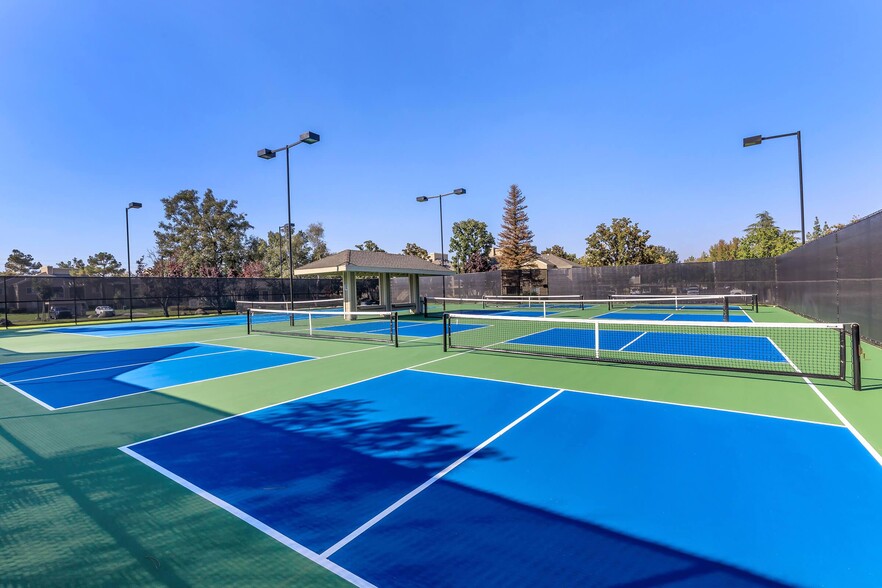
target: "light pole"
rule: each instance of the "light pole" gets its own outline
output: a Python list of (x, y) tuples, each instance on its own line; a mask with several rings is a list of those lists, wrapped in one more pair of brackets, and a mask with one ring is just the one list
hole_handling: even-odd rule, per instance
[(138, 209), (142, 208), (142, 204), (138, 202), (130, 202), (126, 208), (126, 229), (127, 251), (127, 264), (128, 278), (129, 300), (129, 307), (130, 321), (133, 320), (133, 293), (131, 267), (130, 250), (129, 223), (129, 209)]
[[(444, 243), (443, 230), (443, 212), (442, 205), (443, 197), (454, 195), (462, 195), (466, 193), (465, 188), (456, 188), (452, 192), (433, 196), (420, 196), (415, 199), (419, 202), (426, 202), (431, 199), (438, 199), (439, 203), (439, 218), (441, 241), (441, 268), (445, 267)], [(446, 277), (442, 275), (442, 298), (446, 298)]]
[(309, 144), (320, 142), (320, 136), (310, 131), (301, 134), (298, 141), (280, 148), (274, 150), (266, 149), (262, 149), (257, 152), (258, 157), (268, 160), (274, 158), (277, 152), (284, 150), (286, 154), (287, 205), (288, 211), (288, 220), (287, 224), (288, 230), (289, 281), (289, 291), (290, 301), (293, 302), (294, 298), (293, 275), (293, 266), (292, 262), (293, 258), (292, 237), (290, 228), (291, 226), (291, 194), (290, 171), (290, 161), (289, 152), (291, 148), (302, 143)]
[(805, 228), (804, 205), (803, 178), (803, 171), (801, 145), (801, 130), (795, 132), (765, 137), (760, 135), (749, 137), (743, 139), (743, 147), (748, 147), (761, 144), (763, 140), (768, 140), (792, 136), (797, 136), (799, 178), (800, 196), (801, 232), (802, 244), (805, 245)]

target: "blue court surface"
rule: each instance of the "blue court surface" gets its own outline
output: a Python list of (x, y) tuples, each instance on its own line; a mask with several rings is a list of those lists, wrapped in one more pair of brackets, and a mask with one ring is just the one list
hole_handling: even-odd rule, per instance
[[(599, 348), (605, 351), (626, 351), (630, 353), (639, 353), (758, 361), (778, 363), (786, 363), (787, 359), (767, 337), (665, 332), (647, 332), (616, 330), (606, 330), (601, 327)], [(542, 346), (578, 348), (589, 350), (595, 350), (595, 338), (593, 329), (553, 328), (507, 341), (506, 344), (538, 345)]]
[[(696, 314), (674, 313), (641, 313), (619, 312), (610, 312), (592, 318), (601, 319), (619, 320), (652, 321), (678, 321), (701, 322), (724, 322), (724, 318), (722, 314)], [(731, 313), (729, 322), (753, 322), (751, 318), (746, 315)]]
[(59, 333), (100, 337), (115, 337), (151, 334), (187, 330), (192, 330), (233, 326), (245, 326), (247, 321), (246, 315), (235, 315), (231, 314), (193, 318), (167, 319), (124, 323), (88, 324), (66, 327), (56, 327), (46, 328), (45, 331)]
[[(316, 330), (325, 331), (357, 333), (368, 333), (382, 335), (390, 335), (390, 327), (388, 321), (377, 321), (375, 322), (354, 322), (350, 324), (338, 325), (317, 328)], [(418, 337), (425, 338), (443, 335), (443, 324), (435, 322), (435, 323), (411, 321), (398, 321), (399, 336)], [(452, 325), (452, 329), (457, 332), (484, 327), (486, 325)]]
[(521, 310), (503, 309), (457, 309), (455, 310), (450, 310), (447, 312), (458, 314), (496, 315), (528, 317), (541, 317), (556, 314), (556, 311), (549, 311), (546, 313), (540, 310), (536, 311)]
[[(664, 305), (647, 304), (643, 305), (639, 305), (629, 306), (630, 309), (643, 310), (716, 310), (722, 311), (725, 307), (722, 305)], [(741, 311), (743, 307), (735, 305), (730, 305), (730, 310), (735, 311)], [(751, 307), (747, 307), (747, 311), (751, 309)]]
[(357, 585), (400, 586), (775, 586), (780, 584), (882, 586), (882, 565), (877, 540), (882, 523), (882, 468), (845, 427), (407, 370), (127, 446), (123, 451)]
[(296, 355), (192, 343), (157, 347), (101, 352), (4, 364), (0, 364), (0, 381), (49, 409), (63, 408), (191, 383), (300, 362), (313, 358)]

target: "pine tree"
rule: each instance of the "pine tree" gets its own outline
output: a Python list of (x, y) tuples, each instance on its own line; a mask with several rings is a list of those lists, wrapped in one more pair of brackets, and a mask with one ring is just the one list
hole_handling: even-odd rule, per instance
[(498, 258), (501, 269), (520, 269), (525, 267), (537, 257), (532, 245), (533, 233), (528, 226), (528, 216), (526, 210), (525, 197), (517, 185), (512, 184), (505, 201), (502, 225), (502, 229), (499, 235), (499, 247)]

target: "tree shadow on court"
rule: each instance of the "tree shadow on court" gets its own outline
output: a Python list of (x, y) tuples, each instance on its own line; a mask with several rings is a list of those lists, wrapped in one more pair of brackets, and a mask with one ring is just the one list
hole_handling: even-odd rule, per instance
[[(409, 508), (394, 512), (370, 530), (368, 540), (358, 539), (332, 556), (333, 560), (376, 585), (387, 586), (447, 585), (566, 586), (611, 586), (635, 588), (666, 586), (782, 587), (787, 585), (758, 574), (668, 546), (509, 499), (503, 496), (464, 486), (444, 478), (412, 501)], [(669, 529), (670, 534), (676, 537), (677, 529)]]

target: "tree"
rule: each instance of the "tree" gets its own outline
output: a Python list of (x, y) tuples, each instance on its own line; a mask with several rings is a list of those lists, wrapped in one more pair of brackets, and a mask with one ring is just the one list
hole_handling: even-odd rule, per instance
[(37, 273), (42, 265), (41, 263), (35, 262), (33, 256), (25, 253), (17, 249), (13, 249), (11, 254), (8, 257), (5, 266), (5, 274), (10, 275), (32, 275)]
[(211, 190), (207, 188), (201, 198), (196, 190), (182, 190), (172, 197), (162, 199), (166, 220), (159, 223), (159, 230), (154, 231), (158, 254), (161, 259), (176, 258), (186, 276), (195, 276), (213, 273), (223, 276), (237, 275), (245, 260), (246, 232), (253, 227), (247, 221), (245, 215), (236, 211), (237, 201), (216, 198)]
[(59, 261), (56, 265), (58, 268), (70, 270), (70, 274), (74, 276), (83, 274), (86, 266), (84, 260), (74, 257), (68, 261)]
[(87, 263), (81, 272), (85, 275), (102, 277), (106, 276), (121, 276), (126, 273), (121, 263), (115, 259), (113, 255), (107, 252), (100, 252), (87, 258)]
[(760, 258), (774, 257), (790, 251), (798, 246), (794, 235), (796, 231), (780, 229), (775, 223), (768, 211), (764, 211), (756, 215), (757, 220), (745, 229), (745, 236), (739, 243), (737, 253), (739, 259)]
[(547, 248), (540, 253), (545, 254), (549, 254), (566, 259), (573, 262), (577, 262), (577, 256), (573, 254), (566, 251), (563, 246), (555, 244)]
[(381, 248), (375, 243), (371, 240), (366, 240), (361, 244), (355, 245), (356, 249), (362, 251), (385, 252), (385, 250)]
[(610, 227), (603, 223), (597, 226), (595, 232), (586, 237), (586, 251), (582, 261), (588, 266), (614, 266), (653, 263), (652, 251), (647, 243), (651, 236), (648, 230), (640, 230), (638, 223), (632, 223), (629, 217), (613, 218)]
[(493, 235), (489, 232), (486, 223), (473, 219), (467, 219), (453, 224), (452, 231), (452, 236), (449, 243), (449, 249), (455, 270), (460, 273), (464, 271), (465, 265), (474, 252), (489, 260), (489, 254), (495, 242)]
[(325, 230), (321, 222), (309, 224), (304, 236), (311, 250), (309, 258), (310, 262), (321, 259), (330, 255), (325, 239)]
[[(817, 216), (814, 218), (813, 229), (806, 234), (806, 242), (811, 241), (832, 233), (837, 230), (844, 228), (846, 224), (838, 223), (831, 226), (825, 221), (822, 226)], [(851, 222), (855, 222), (856, 218), (853, 218)]]
[(401, 252), (405, 255), (409, 255), (421, 258), (428, 261), (429, 257), (428, 251), (414, 243), (407, 243)]
[(493, 267), (488, 257), (483, 255), (479, 252), (473, 252), (467, 259), (463, 267), (463, 273), (474, 273), (490, 271)]
[(677, 252), (666, 247), (658, 245), (648, 245), (647, 250), (647, 263), (662, 264), (679, 263), (679, 256)]
[(499, 234), (499, 246), (497, 256), (501, 269), (521, 269), (530, 264), (536, 257), (535, 250), (532, 245), (533, 233), (529, 228), (524, 195), (516, 184), (512, 184), (505, 200), (501, 232)]

